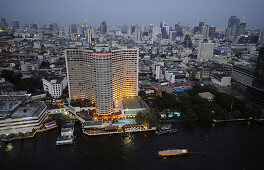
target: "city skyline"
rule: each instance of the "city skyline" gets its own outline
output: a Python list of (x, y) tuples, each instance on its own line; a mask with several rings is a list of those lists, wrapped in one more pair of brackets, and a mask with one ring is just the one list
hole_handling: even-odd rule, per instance
[[(201, 20), (203, 20), (210, 25), (220, 28), (226, 28), (228, 19), (229, 17), (234, 15), (242, 19), (245, 15), (247, 26), (247, 28), (263, 28), (264, 22), (261, 18), (264, 14), (263, 10), (260, 9), (264, 5), (264, 1), (256, 0), (253, 4), (251, 1), (245, 0), (243, 2), (239, 1), (239, 7), (237, 1), (230, 2), (226, 0), (222, 1), (220, 5), (219, 2), (205, 0), (197, 2), (192, 0), (175, 2), (170, 0), (163, 1), (141, 2), (137, 0), (130, 2), (123, 3), (123, 1), (117, 0), (109, 2), (103, 0), (98, 3), (92, 2), (79, 1), (72, 3), (69, 1), (62, 1), (50, 2), (52, 1), (38, 2), (32, 1), (22, 2), (15, 0), (11, 2), (4, 0), (1, 3), (0, 16), (6, 18), (9, 24), (15, 19), (18, 19), (23, 26), (25, 23), (30, 24), (36, 22), (41, 25), (56, 22), (60, 25), (69, 25), (73, 23), (82, 24), (84, 20), (88, 20), (88, 25), (99, 25), (101, 21), (106, 21), (108, 25), (118, 25), (127, 24), (125, 25), (143, 24), (147, 25), (150, 24), (159, 25), (160, 21), (165, 20), (169, 25), (173, 25), (179, 22), (183, 25), (195, 26)], [(224, 10), (220, 10), (222, 6)]]

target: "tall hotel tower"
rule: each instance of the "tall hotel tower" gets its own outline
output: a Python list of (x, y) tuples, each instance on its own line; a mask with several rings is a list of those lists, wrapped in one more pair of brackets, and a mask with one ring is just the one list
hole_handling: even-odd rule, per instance
[(88, 99), (95, 103), (96, 109), (96, 113), (99, 115), (109, 115), (113, 113), (113, 102), (124, 97), (137, 96), (138, 92), (138, 49), (129, 48), (115, 49), (109, 49), (108, 45), (102, 44), (97, 44), (95, 48), (91, 50), (80, 48), (82, 47), (66, 49), (65, 51), (66, 63), (69, 87), (69, 94), (71, 100), (80, 99)]

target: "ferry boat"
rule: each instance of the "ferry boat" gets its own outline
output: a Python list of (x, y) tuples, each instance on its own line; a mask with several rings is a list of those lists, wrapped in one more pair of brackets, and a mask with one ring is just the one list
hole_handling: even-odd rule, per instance
[(157, 134), (155, 135), (169, 134), (178, 132), (177, 131), (177, 129), (173, 129), (171, 124), (167, 124), (169, 125), (163, 125), (157, 129), (155, 133)]
[(171, 156), (181, 156), (186, 155), (188, 154), (188, 150), (186, 149), (168, 149), (166, 150), (158, 151), (158, 156), (164, 157)]

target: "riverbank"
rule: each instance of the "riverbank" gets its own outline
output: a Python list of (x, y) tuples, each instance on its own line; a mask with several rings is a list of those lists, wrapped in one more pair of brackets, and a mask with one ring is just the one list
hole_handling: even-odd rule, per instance
[(33, 138), (37, 132), (38, 133), (48, 131), (52, 129), (59, 127), (57, 125), (49, 128), (36, 130), (35, 132), (31, 132), (33, 133), (25, 136), (16, 136), (12, 138), (9, 139), (1, 138), (2, 141), (6, 142), (19, 139)]

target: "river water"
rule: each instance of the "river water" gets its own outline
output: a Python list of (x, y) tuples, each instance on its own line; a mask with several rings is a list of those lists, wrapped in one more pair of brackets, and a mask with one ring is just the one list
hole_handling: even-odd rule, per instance
[[(54, 129), (48, 132), (39, 133), (33, 138), (13, 141), (3, 144), (0, 149), (0, 169), (101, 169), (134, 169), (138, 170), (157, 169), (264, 169), (264, 125), (250, 122), (234, 122), (228, 123), (218, 124), (211, 128), (204, 128), (197, 124), (188, 124), (178, 123), (173, 125), (179, 130), (174, 134), (157, 136), (152, 132), (144, 132), (132, 134), (128, 137), (121, 137), (120, 135), (104, 136), (96, 136), (90, 137), (82, 134), (80, 124), (76, 122), (75, 133), (76, 139), (74, 145), (56, 146), (56, 138), (59, 134), (59, 129)], [(190, 153), (188, 156), (163, 159), (156, 156), (157, 151), (168, 148), (187, 148)]]

